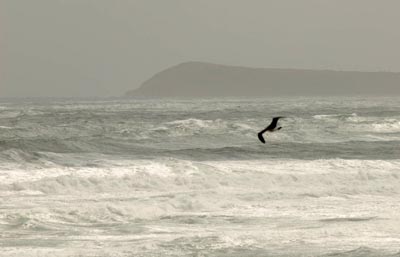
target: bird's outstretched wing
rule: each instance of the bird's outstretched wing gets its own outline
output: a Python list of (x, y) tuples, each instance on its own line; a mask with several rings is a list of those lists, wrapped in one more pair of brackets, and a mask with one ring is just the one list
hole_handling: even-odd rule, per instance
[(263, 136), (263, 131), (262, 131), (258, 133), (258, 137), (261, 142), (265, 144), (265, 140)]
[(272, 129), (274, 129), (277, 125), (278, 120), (281, 118), (284, 118), (282, 117), (274, 117), (271, 123), (267, 128), (267, 130)]

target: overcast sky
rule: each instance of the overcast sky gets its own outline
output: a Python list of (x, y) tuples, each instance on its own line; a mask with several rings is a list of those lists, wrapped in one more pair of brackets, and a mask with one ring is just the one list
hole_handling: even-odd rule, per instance
[(400, 0), (181, 0), (0, 0), (0, 97), (53, 96), (63, 97), (78, 96), (118, 96), (138, 86), (145, 80), (160, 70), (184, 61), (202, 61), (243, 66), (378, 71), (400, 71), (400, 28)]

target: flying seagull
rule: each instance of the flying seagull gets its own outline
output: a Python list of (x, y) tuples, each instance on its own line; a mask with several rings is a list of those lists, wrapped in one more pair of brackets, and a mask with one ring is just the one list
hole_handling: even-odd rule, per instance
[(263, 133), (267, 132), (265, 131), (273, 132), (277, 130), (280, 130), (282, 127), (275, 128), (277, 127), (278, 120), (281, 118), (285, 118), (283, 117), (274, 117), (270, 125), (263, 130), (258, 133), (258, 137), (261, 142), (265, 144), (265, 140), (263, 136)]

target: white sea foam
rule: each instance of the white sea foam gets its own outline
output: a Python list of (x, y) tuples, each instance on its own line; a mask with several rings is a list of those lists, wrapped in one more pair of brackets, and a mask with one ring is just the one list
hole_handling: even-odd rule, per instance
[[(119, 252), (123, 249), (127, 255), (140, 255), (144, 250), (151, 256), (162, 250), (172, 254), (175, 249), (186, 247), (179, 255), (200, 251), (207, 255), (215, 255), (216, 251), (231, 251), (238, 247), (245, 251), (252, 248), (267, 249), (276, 253), (287, 253), (284, 249), (296, 249), (297, 253), (348, 251), (363, 245), (395, 252), (400, 242), (396, 228), (399, 211), (398, 200), (400, 177), (400, 160), (343, 160), (339, 159), (321, 160), (279, 160), (215, 161), (197, 162), (173, 159), (134, 161), (106, 161), (98, 167), (57, 167), (45, 169), (2, 170), (0, 188), (1, 202), (3, 210), (0, 216), (0, 227), (13, 227), (4, 231), (3, 236), (8, 238), (19, 232), (25, 233), (21, 240), (32, 238), (40, 231), (46, 235), (47, 240), (58, 240), (52, 231), (63, 231), (63, 238), (73, 242), (85, 241), (92, 254), (104, 256), (94, 250), (95, 242)], [(88, 254), (74, 242), (69, 248), (75, 253)], [(3, 245), (10, 254), (20, 253), (5, 241)], [(380, 231), (378, 235), (386, 240), (376, 240), (375, 235), (364, 231)], [(53, 250), (41, 248), (45, 257)], [(193, 240), (200, 244), (201, 249), (192, 245)], [(134, 239), (136, 244), (127, 244)]]
[(313, 118), (320, 120), (330, 120), (337, 119), (337, 118), (342, 116), (344, 114), (320, 114), (318, 115), (314, 115)]
[(400, 133), (400, 121), (396, 121), (381, 123), (377, 123), (371, 124), (371, 126), (375, 132), (392, 133)]

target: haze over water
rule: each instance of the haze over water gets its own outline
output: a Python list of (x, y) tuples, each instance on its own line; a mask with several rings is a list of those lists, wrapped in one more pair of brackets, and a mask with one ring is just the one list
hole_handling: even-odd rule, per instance
[[(81, 100), (13, 101), (1, 100), (0, 105), (0, 256), (331, 256), (398, 256), (400, 249), (400, 208), (398, 204), (400, 193), (400, 100), (396, 98), (300, 98), (226, 99), (202, 100), (122, 100), (87, 101)], [(256, 133), (269, 124), (271, 118), (278, 115), (288, 117), (280, 121), (283, 130), (266, 136), (267, 143), (263, 145), (257, 139)]]

